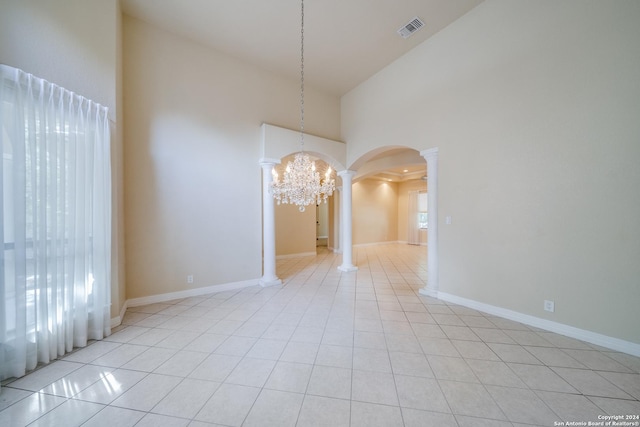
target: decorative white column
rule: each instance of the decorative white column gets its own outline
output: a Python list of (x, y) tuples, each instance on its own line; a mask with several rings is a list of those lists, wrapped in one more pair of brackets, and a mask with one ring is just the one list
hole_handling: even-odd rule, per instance
[(427, 160), (427, 190), (428, 208), (427, 249), (428, 253), (427, 266), (427, 286), (419, 290), (420, 294), (434, 297), (438, 296), (439, 283), (438, 282), (438, 208), (437, 204), (438, 196), (438, 148), (430, 149), (419, 152)]
[(343, 261), (341, 266), (338, 267), (339, 270), (345, 272), (356, 271), (358, 268), (352, 264), (352, 178), (357, 172), (349, 170), (345, 170), (338, 173), (338, 174), (342, 179), (342, 196), (341, 205), (342, 215), (341, 213), (342, 249)]
[(343, 235), (342, 230), (343, 225), (342, 222), (341, 206), (342, 206), (341, 200), (342, 194), (342, 186), (337, 186), (334, 192), (334, 234), (334, 244), (333, 253), (342, 253), (343, 243), (342, 239)]
[(263, 287), (275, 285), (281, 285), (282, 281), (276, 276), (276, 256), (275, 233), (275, 218), (274, 199), (270, 192), (270, 185), (273, 180), (272, 171), (274, 166), (280, 163), (280, 160), (268, 159), (261, 159), (260, 164), (262, 168), (262, 179), (263, 187), (262, 191), (263, 199), (263, 275), (259, 283)]

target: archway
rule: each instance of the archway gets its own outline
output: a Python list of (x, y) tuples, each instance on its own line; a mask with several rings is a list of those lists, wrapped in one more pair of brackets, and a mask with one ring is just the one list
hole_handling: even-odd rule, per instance
[[(398, 146), (379, 147), (364, 154), (353, 163), (350, 169), (358, 170), (353, 181), (357, 182), (372, 177), (393, 181), (393, 178), (384, 178), (384, 171), (396, 171), (395, 175), (400, 175), (398, 171), (410, 172), (410, 165), (420, 165), (424, 168), (426, 161), (426, 177), (429, 217), (429, 224), (427, 230), (427, 286), (419, 290), (422, 295), (437, 296), (438, 288), (438, 195), (438, 170), (437, 166), (438, 154), (438, 149), (434, 148), (418, 152), (413, 148)], [(354, 218), (355, 223), (359, 218)]]
[[(366, 163), (387, 152), (402, 149), (410, 149), (414, 158), (416, 150), (403, 146), (391, 146), (379, 147), (362, 155), (347, 169), (346, 154), (346, 147), (343, 143), (305, 134), (305, 151), (325, 161), (335, 169), (343, 181), (340, 210), (341, 210), (340, 233), (342, 241), (341, 248), (343, 255), (343, 264), (338, 268), (342, 271), (352, 271), (358, 269), (351, 262), (352, 253), (351, 236), (351, 183), (358, 170), (362, 174), (367, 173)], [(261, 163), (263, 174), (263, 241), (264, 271), (260, 284), (264, 286), (282, 283), (275, 272), (275, 232), (274, 203), (269, 191), (269, 186), (272, 181), (271, 170), (276, 164), (280, 164), (282, 158), (299, 150), (299, 132), (263, 123), (262, 130)], [(419, 291), (424, 295), (437, 296), (438, 288), (438, 163), (438, 148), (432, 148), (418, 152), (426, 160), (429, 213), (427, 269), (428, 273), (427, 286)], [(396, 156), (402, 154), (396, 151)]]
[[(329, 201), (321, 203), (318, 207), (311, 203), (303, 212), (299, 211), (298, 206), (290, 204), (279, 204), (276, 201), (275, 210), (276, 259), (304, 256), (315, 255), (319, 241), (320, 231), (324, 246), (328, 246), (328, 209)], [(305, 152), (315, 164), (317, 170), (322, 178), (329, 165), (325, 162), (317, 158), (309, 153)], [(274, 166), (280, 178), (284, 176), (284, 170), (289, 161), (293, 161), (294, 154), (281, 159), (280, 165)], [(334, 171), (331, 178), (339, 180)], [(336, 197), (335, 191), (329, 199)]]
[[(269, 191), (270, 186), (273, 179), (271, 172), (275, 166), (280, 164), (283, 158), (300, 150), (300, 132), (266, 124), (262, 124), (262, 139), (260, 164), (262, 168), (263, 222), (263, 276), (260, 281), (261, 286), (277, 285), (283, 283), (276, 274), (275, 208), (273, 199)], [(305, 134), (304, 152), (325, 162), (340, 174), (345, 172), (346, 149), (345, 144), (340, 142)], [(350, 247), (343, 251), (343, 258), (350, 261), (351, 249)], [(350, 228), (350, 214), (348, 224)]]

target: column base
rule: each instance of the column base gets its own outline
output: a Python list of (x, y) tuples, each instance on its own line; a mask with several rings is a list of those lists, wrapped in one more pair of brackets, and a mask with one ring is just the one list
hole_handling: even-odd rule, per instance
[(438, 291), (436, 290), (431, 289), (431, 288), (424, 287), (419, 289), (419, 294), (422, 295), (431, 297), (436, 298), (438, 298)]
[(260, 286), (265, 287), (273, 286), (282, 285), (282, 280), (276, 277), (272, 277), (274, 278), (262, 278), (259, 282)]
[(358, 267), (351, 265), (342, 265), (338, 267), (338, 271), (339, 270), (343, 272), (348, 272), (357, 271), (358, 269)]

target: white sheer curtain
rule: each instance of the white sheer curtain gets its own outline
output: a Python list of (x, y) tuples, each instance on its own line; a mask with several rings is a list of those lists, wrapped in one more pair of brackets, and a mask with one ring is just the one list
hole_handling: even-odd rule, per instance
[(419, 191), (409, 191), (408, 204), (408, 244), (419, 245), (420, 243), (419, 229), (418, 218), (418, 205)]
[(111, 175), (110, 168), (110, 134), (106, 108), (64, 89), (12, 67), (0, 65), (0, 141), (4, 150), (0, 176), (2, 180), (1, 232), (4, 244), (0, 266), (0, 379), (22, 376), (40, 362), (46, 363), (79, 346), (85, 346), (88, 339), (100, 339), (110, 334)]

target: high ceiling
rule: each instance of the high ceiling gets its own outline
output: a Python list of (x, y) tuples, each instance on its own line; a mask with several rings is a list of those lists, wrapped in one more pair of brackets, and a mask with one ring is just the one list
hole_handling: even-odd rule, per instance
[[(395, 60), (456, 20), (484, 0), (306, 0), (304, 6), (304, 23), (305, 84), (337, 96), (342, 96)], [(124, 13), (167, 30), (264, 69), (294, 79), (300, 79), (300, 39), (301, 7), (300, 0), (121, 0)], [(367, 178), (398, 182), (421, 178), (426, 172), (425, 161), (414, 150), (402, 149), (389, 151), (371, 160), (357, 179)], [(426, 24), (405, 40), (396, 32), (415, 17), (419, 18)]]
[[(404, 54), (454, 21), (479, 4), (483, 0), (305, 0), (305, 83), (338, 96), (343, 95)], [(299, 79), (301, 6), (299, 0), (122, 0), (123, 11), (127, 14), (198, 42), (269, 71)], [(417, 15), (426, 25), (405, 40), (398, 34), (397, 30)]]

